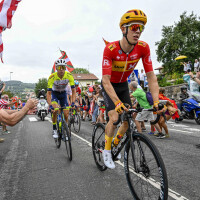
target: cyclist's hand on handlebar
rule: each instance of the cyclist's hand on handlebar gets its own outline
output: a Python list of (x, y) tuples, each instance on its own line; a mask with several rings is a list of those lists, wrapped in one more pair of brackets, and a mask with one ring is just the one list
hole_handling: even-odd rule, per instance
[(116, 105), (115, 110), (115, 111), (119, 113), (120, 114), (124, 113), (122, 112), (124, 111), (128, 111), (128, 110), (123, 103), (119, 100), (116, 102), (115, 103), (115, 107)]
[(75, 109), (76, 107), (75, 103), (73, 102), (72, 101), (71, 108)]

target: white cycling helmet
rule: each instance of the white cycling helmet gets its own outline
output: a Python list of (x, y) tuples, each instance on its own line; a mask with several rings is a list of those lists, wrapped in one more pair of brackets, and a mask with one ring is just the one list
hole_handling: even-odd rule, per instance
[(56, 68), (58, 66), (66, 66), (67, 64), (65, 60), (66, 59), (59, 59), (55, 61), (55, 64)]

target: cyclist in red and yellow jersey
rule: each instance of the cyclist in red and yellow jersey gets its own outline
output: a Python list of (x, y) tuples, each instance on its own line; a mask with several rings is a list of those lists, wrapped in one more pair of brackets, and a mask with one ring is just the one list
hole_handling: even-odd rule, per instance
[[(102, 71), (103, 75), (102, 78), (103, 94), (106, 108), (108, 112), (109, 121), (105, 129), (105, 148), (103, 152), (104, 163), (107, 167), (112, 169), (116, 167), (112, 159), (111, 152), (111, 144), (113, 139), (114, 133), (116, 127), (112, 124), (118, 120), (118, 114), (123, 113), (123, 110), (127, 111), (127, 109), (124, 105), (125, 102), (131, 105), (127, 80), (128, 76), (132, 73), (141, 57), (144, 66), (145, 72), (147, 76), (149, 87), (153, 97), (154, 101), (154, 106), (158, 108), (159, 98), (158, 100), (159, 89), (156, 76), (153, 71), (152, 63), (150, 53), (149, 45), (145, 42), (139, 40), (141, 35), (144, 30), (147, 18), (144, 12), (137, 9), (127, 11), (121, 18), (120, 23), (120, 28), (124, 37), (119, 41), (112, 42), (106, 45), (104, 51), (102, 67)], [(119, 129), (112, 145), (117, 145), (120, 139), (124, 134), (128, 127), (126, 120)]]

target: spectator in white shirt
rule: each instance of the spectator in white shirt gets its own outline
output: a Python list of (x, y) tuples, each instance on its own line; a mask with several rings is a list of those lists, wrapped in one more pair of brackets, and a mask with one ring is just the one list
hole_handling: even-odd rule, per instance
[(199, 64), (198, 59), (195, 59), (194, 68), (194, 72), (197, 72), (199, 69)]
[(143, 69), (141, 69), (140, 78), (140, 84), (143, 89), (144, 87), (144, 80), (145, 74)]

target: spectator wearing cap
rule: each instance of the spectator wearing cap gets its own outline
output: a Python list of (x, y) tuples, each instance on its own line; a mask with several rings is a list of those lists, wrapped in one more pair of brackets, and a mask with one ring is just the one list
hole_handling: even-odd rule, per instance
[(194, 72), (197, 72), (199, 69), (199, 64), (198, 59), (195, 59), (194, 68)]
[(5, 82), (1, 81), (1, 77), (0, 80), (0, 98), (1, 100), (1, 96), (4, 90), (5, 90), (5, 86), (6, 86)]

